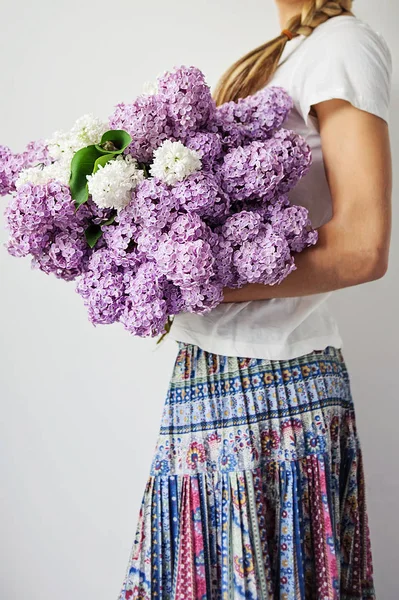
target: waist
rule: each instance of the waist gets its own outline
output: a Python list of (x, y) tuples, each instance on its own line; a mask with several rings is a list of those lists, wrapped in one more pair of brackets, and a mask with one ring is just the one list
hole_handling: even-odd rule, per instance
[(229, 303), (223, 304), (208, 313), (202, 315), (187, 313), (181, 313), (175, 317), (170, 333), (171, 339), (195, 344), (211, 352), (233, 356), (243, 356), (260, 358), (281, 359), (294, 357), (312, 350), (324, 350), (327, 345), (339, 347), (343, 344), (337, 324), (325, 301), (329, 294), (319, 294), (298, 298), (280, 298), (265, 302)]

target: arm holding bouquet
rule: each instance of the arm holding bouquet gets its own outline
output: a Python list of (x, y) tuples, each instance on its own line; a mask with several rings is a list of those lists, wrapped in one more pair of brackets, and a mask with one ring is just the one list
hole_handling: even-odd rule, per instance
[(217, 106), (201, 72), (194, 67), (181, 67), (160, 77), (153, 90), (130, 103), (119, 103), (106, 123), (88, 114), (78, 120), (69, 132), (58, 132), (48, 141), (30, 142), (23, 153), (13, 154), (9, 148), (0, 145), (0, 195), (12, 195), (5, 212), (9, 238), (6, 249), (15, 257), (31, 256), (32, 266), (66, 281), (75, 280), (93, 325), (119, 322), (133, 335), (154, 337), (169, 329), (171, 316), (186, 312), (205, 314), (223, 302), (315, 293), (364, 281), (384, 272), (388, 250), (390, 176), (387, 131), (381, 122), (342, 103), (326, 102), (318, 105), (325, 159), (334, 202), (334, 218), (318, 231), (312, 228), (307, 208), (290, 203), (288, 194), (308, 172), (312, 161), (311, 149), (302, 136), (282, 126), (294, 103), (283, 87), (270, 87), (244, 98)]
[(248, 284), (238, 289), (224, 289), (224, 302), (241, 302), (282, 297), (292, 297), (327, 292), (378, 279), (387, 271), (391, 228), (391, 200), (392, 176), (389, 137), (387, 124), (382, 119), (352, 106), (349, 102), (335, 99), (319, 103), (315, 108), (318, 117), (325, 165), (333, 202), (333, 218), (318, 229), (318, 241), (316, 245), (307, 248), (297, 255), (295, 261), (297, 268), (277, 286), (257, 284)]

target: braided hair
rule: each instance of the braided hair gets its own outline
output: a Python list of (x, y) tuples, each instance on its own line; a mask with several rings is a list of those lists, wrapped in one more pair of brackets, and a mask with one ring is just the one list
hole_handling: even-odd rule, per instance
[[(219, 81), (215, 91), (214, 96), (217, 105), (231, 100), (235, 101), (250, 95), (263, 88), (272, 76), (277, 68), (282, 53), (289, 38), (282, 32), (277, 37), (253, 50), (237, 61), (229, 68)], [(330, 18), (343, 14), (351, 13), (353, 0), (305, 0), (301, 12), (293, 17), (287, 22), (286, 27), (291, 33), (293, 37), (300, 35), (309, 36), (316, 27)]]

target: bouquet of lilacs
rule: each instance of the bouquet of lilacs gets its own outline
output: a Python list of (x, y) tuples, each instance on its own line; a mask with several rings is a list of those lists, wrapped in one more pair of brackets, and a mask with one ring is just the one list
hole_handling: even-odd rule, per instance
[(8, 147), (0, 146), (0, 194), (11, 194), (5, 213), (9, 237), (6, 248), (14, 256), (32, 256), (32, 266), (65, 280), (77, 280), (76, 290), (82, 297), (93, 325), (120, 322), (131, 333), (140, 336), (156, 336), (170, 327), (172, 317), (181, 312), (206, 313), (223, 301), (223, 287), (237, 288), (249, 283), (278, 284), (295, 268), (294, 254), (317, 242), (317, 231), (312, 229), (307, 209), (290, 203), (287, 194), (308, 171), (311, 161), (311, 151), (302, 137), (281, 126), (292, 107), (292, 100), (281, 87), (268, 87), (249, 97), (217, 107), (201, 71), (193, 67), (180, 67), (159, 77), (155, 85), (131, 103), (118, 103), (107, 123), (87, 114), (78, 120), (69, 132), (56, 132), (51, 139), (30, 143), (22, 153), (14, 154)]

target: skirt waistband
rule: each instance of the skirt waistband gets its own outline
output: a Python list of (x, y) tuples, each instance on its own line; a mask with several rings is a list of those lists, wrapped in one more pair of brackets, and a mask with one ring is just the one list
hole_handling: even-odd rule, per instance
[[(252, 358), (259, 361), (272, 362), (288, 362), (313, 356), (314, 355), (324, 355), (338, 358), (343, 361), (342, 349), (330, 345), (322, 349), (315, 349), (307, 354), (289, 358), (282, 358), (268, 359), (252, 357), (234, 356), (236, 358), (240, 360), (248, 359)], [(187, 350), (199, 352), (211, 356), (223, 356), (206, 350), (205, 350), (199, 346), (189, 342), (177, 341), (179, 350), (186, 348)], [(223, 355), (226, 358), (234, 355)]]

